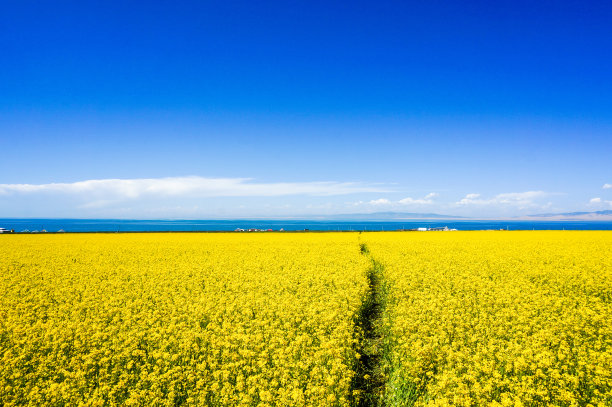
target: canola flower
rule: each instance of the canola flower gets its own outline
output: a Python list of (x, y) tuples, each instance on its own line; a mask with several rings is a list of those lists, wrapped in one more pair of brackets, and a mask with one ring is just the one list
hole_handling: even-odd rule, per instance
[(361, 355), (354, 352), (363, 336), (354, 323), (369, 293), (367, 274), (373, 258), (382, 268), (380, 288), (384, 287), (386, 301), (374, 328), (383, 336), (367, 345), (382, 350), (380, 364), (371, 371), (386, 382), (383, 404), (393, 406), (612, 406), (612, 234), (608, 232), (500, 232), (272, 234), (151, 234), (9, 235), (0, 237), (0, 405), (76, 405), (347, 406), (366, 396), (351, 387)]
[(356, 234), (159, 234), (24, 235), (2, 236), (0, 251), (0, 405), (90, 405), (155, 405), (216, 405), (293, 406), (348, 405), (355, 361), (353, 320), (368, 286), (364, 275), (369, 263), (359, 252)]
[(384, 322), (388, 331), (387, 344), (391, 349), (384, 368), (387, 373), (386, 405), (394, 406), (612, 406), (612, 232), (586, 232), (546, 231), (533, 232), (371, 233), (364, 237), (373, 256), (385, 266), (385, 276), (391, 289)]

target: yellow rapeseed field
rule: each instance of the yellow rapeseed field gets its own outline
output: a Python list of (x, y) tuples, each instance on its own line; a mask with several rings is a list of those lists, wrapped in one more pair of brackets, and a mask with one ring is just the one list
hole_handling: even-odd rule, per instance
[(390, 292), (385, 319), (391, 349), (387, 365), (387, 405), (480, 406), (612, 406), (612, 233), (579, 231), (507, 232), (370, 233), (364, 238), (375, 258), (384, 265)]
[(369, 263), (360, 253), (355, 234), (91, 234), (83, 235), (24, 235), (2, 236), (0, 248), (0, 405), (217, 405), (347, 405), (355, 359), (353, 317), (367, 288), (365, 273)]
[[(496, 232), (274, 233), (238, 234), (223, 233), (0, 235), (0, 405), (67, 405), (314, 406), (348, 406), (370, 389), (376, 397), (384, 386), (382, 406), (612, 406), (612, 232)], [(360, 355), (361, 349), (376, 355), (377, 366), (358, 365), (371, 354)], [(366, 336), (355, 326), (358, 322), (374, 330)], [(375, 319), (363, 324), (364, 315)]]

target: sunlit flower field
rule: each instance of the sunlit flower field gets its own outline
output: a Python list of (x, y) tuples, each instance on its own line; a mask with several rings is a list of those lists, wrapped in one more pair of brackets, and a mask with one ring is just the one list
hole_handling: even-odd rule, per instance
[(387, 405), (528, 406), (552, 405), (559, 406), (612, 406), (612, 234), (608, 232), (559, 231), (527, 232), (478, 232), (428, 233), (384, 233), (368, 234), (366, 240), (373, 254), (383, 264), (392, 295), (387, 308), (388, 340), (392, 349), (388, 364)]
[(0, 405), (11, 405), (299, 405), (346, 405), (356, 356), (353, 347), (353, 318), (367, 285), (364, 273), (369, 263), (360, 253), (355, 234), (91, 234), (83, 235), (25, 235), (1, 236), (0, 258)]
[(358, 403), (364, 390), (355, 388), (355, 375), (363, 358), (358, 351), (363, 338), (355, 324), (371, 289), (367, 271), (378, 263), (385, 294), (379, 318), (371, 322), (376, 334), (371, 341), (384, 352), (373, 372), (384, 377), (384, 392), (377, 404), (392, 406), (612, 406), (612, 233), (608, 232), (489, 232), (249, 233), (40, 234), (0, 236), (0, 405), (78, 405), (347, 406)]

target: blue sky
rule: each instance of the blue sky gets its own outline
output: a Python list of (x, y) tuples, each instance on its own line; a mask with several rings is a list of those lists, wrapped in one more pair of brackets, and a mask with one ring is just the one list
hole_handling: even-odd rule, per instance
[(0, 25), (0, 217), (77, 217), (182, 218), (288, 216), (381, 211), (432, 212), (470, 216), (504, 217), (546, 212), (612, 209), (612, 25), (612, 5), (608, 2), (362, 2), (148, 2), (24, 2), (4, 3)]

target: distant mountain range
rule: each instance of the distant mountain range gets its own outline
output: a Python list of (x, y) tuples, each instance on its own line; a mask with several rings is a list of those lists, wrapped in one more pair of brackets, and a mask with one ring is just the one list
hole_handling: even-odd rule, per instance
[(331, 215), (327, 218), (338, 220), (398, 220), (421, 219), (469, 219), (461, 216), (455, 216), (432, 213), (420, 213), (398, 212), (375, 212), (373, 213), (361, 213), (347, 214)]
[(530, 215), (522, 217), (528, 219), (535, 219), (558, 220), (612, 220), (612, 210), (600, 210), (602, 211), (584, 212), (551, 213)]
[[(343, 214), (323, 216), (317, 218), (328, 220), (358, 220), (365, 221), (400, 220), (423, 219), (449, 219), (463, 220), (476, 219), (468, 217), (452, 215), (446, 215), (434, 213), (391, 212), (376, 212), (372, 213), (363, 213)], [(603, 211), (583, 212), (549, 213), (528, 215), (506, 219), (511, 220), (579, 220), (612, 221), (612, 210), (601, 210)]]

